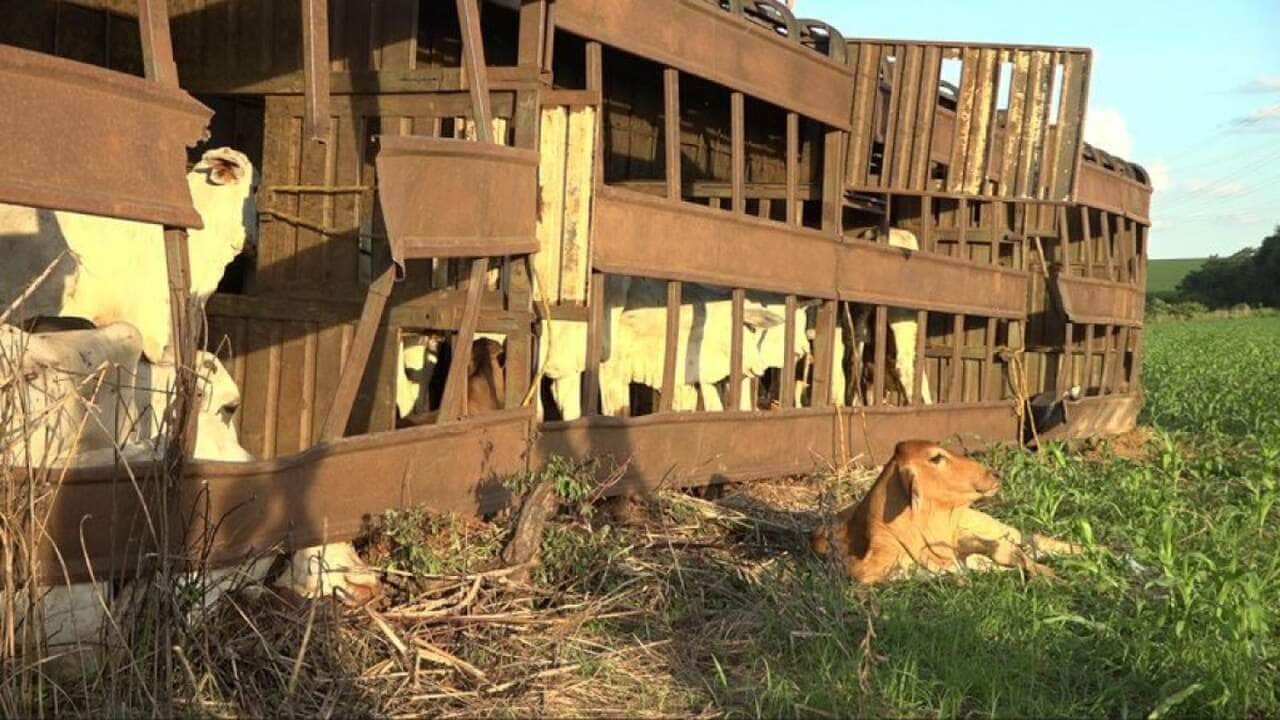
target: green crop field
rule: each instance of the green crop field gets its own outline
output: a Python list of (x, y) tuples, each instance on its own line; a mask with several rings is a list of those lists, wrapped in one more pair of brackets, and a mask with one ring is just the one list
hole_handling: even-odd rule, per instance
[(1161, 293), (1174, 291), (1181, 280), (1187, 275), (1202, 266), (1206, 259), (1201, 258), (1197, 259), (1153, 259), (1148, 262), (1147, 293)]

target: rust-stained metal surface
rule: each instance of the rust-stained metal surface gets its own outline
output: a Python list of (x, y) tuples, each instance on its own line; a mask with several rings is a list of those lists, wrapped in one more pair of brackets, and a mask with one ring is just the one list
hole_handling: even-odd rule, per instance
[(1087, 324), (1140, 326), (1143, 322), (1145, 303), (1145, 294), (1142, 287), (1108, 281), (1060, 274), (1055, 279), (1055, 287), (1059, 304), (1069, 321), (1081, 325)]
[(402, 267), (405, 259), (492, 256), (524, 254), (536, 251), (537, 179), (538, 153), (511, 147), (449, 139), (418, 136), (382, 136), (377, 164), (381, 206), (386, 223), (393, 260)]
[[(279, 547), (301, 547), (353, 539), (365, 531), (370, 520), (390, 508), (420, 505), (435, 513), (492, 514), (511, 500), (501, 480), (555, 456), (607, 456), (620, 463), (631, 460), (624, 482), (613, 491), (635, 486), (672, 487), (810, 473), (830, 462), (883, 463), (899, 438), (910, 436), (956, 443), (970, 449), (1016, 439), (1016, 422), (1009, 402), (921, 408), (807, 409), (779, 412), (656, 415), (633, 419), (601, 418), (542, 425), (534, 437), (532, 410), (508, 411), (441, 425), (343, 439), (275, 460), (246, 463), (194, 462), (188, 465), (177, 509), (196, 518), (186, 535), (191, 548), (204, 536), (212, 568)], [(86, 579), (80, 535), (98, 578), (132, 569), (144, 524), (133, 485), (107, 468), (71, 471), (54, 501), (50, 529), (73, 581)], [(64, 576), (51, 544), (40, 555), (46, 581), (61, 582)], [(148, 465), (134, 468), (139, 478), (154, 477)]]
[[(1088, 49), (886, 40), (854, 39), (849, 42), (849, 62), (857, 76), (852, 111), (852, 141), (848, 159), (847, 185), (857, 190), (891, 192), (940, 192), (1011, 199), (1065, 201), (1073, 198), (1082, 144), (1082, 135), (1092, 57)], [(959, 60), (959, 85), (953, 97), (940, 92), (944, 60)], [(1002, 133), (1005, 141), (994, 143), (997, 132)], [(1002, 77), (1007, 74), (1009, 87), (1001, 87)], [(949, 109), (954, 118), (941, 119)], [(1008, 107), (1000, 107), (1007, 93)]]
[(1134, 394), (1091, 397), (1066, 402), (1066, 424), (1057, 427), (1041, 436), (1043, 440), (1078, 439), (1115, 436), (1133, 430), (1137, 425), (1137, 418), (1143, 403), (1142, 396)]
[[(852, 79), (848, 68), (788, 37), (704, 0), (673, 0), (659, 5), (645, 0), (558, 0), (554, 5), (556, 25), (570, 32), (644, 57), (729, 87), (840, 129), (848, 129)], [(791, 38), (802, 37), (797, 23)], [(755, 3), (761, 5), (785, 8), (775, 3)]]
[(1146, 224), (1150, 224), (1150, 208), (1152, 189), (1145, 171), (1135, 164), (1117, 158), (1086, 144), (1076, 198), (1080, 204), (1116, 213)]
[(200, 217), (193, 207), (186, 181), (186, 148), (200, 140), (212, 113), (184, 92), (139, 78), (0, 44), (0, 94), (6, 108), (0, 114), (0, 151), (6, 168), (0, 176), (0, 201), (26, 206), (73, 211), (178, 227), (201, 227)]
[(606, 186), (596, 194), (594, 268), (611, 273), (768, 290), (818, 298), (833, 298), (937, 311), (1014, 318), (1024, 317), (1029, 278), (1027, 272), (858, 241), (839, 241), (827, 234)]

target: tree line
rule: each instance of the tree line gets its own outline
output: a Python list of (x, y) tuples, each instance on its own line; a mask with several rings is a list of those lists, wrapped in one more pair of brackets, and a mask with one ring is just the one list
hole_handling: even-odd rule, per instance
[(1264, 239), (1260, 246), (1247, 248), (1227, 257), (1211, 257), (1199, 268), (1191, 272), (1180, 281), (1175, 291), (1150, 298), (1149, 310), (1159, 314), (1166, 312), (1179, 315), (1178, 308), (1189, 311), (1204, 309), (1221, 309), (1242, 306), (1280, 308), (1280, 224)]

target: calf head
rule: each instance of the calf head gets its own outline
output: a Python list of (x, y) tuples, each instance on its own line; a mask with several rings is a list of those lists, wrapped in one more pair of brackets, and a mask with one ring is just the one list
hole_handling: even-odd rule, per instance
[(965, 456), (954, 453), (935, 443), (915, 440), (901, 442), (896, 446), (894, 456), (883, 472), (899, 484), (909, 498), (912, 509), (917, 513), (927, 510), (946, 510), (969, 506), (978, 499), (994, 495), (1000, 487), (1000, 481), (992, 471), (980, 463)]

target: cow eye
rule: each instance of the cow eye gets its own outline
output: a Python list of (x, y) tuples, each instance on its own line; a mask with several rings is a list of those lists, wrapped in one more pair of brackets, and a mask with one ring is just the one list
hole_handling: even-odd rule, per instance
[(945, 455), (941, 453), (937, 453), (930, 458), (930, 462), (934, 464), (941, 464), (946, 460)]

